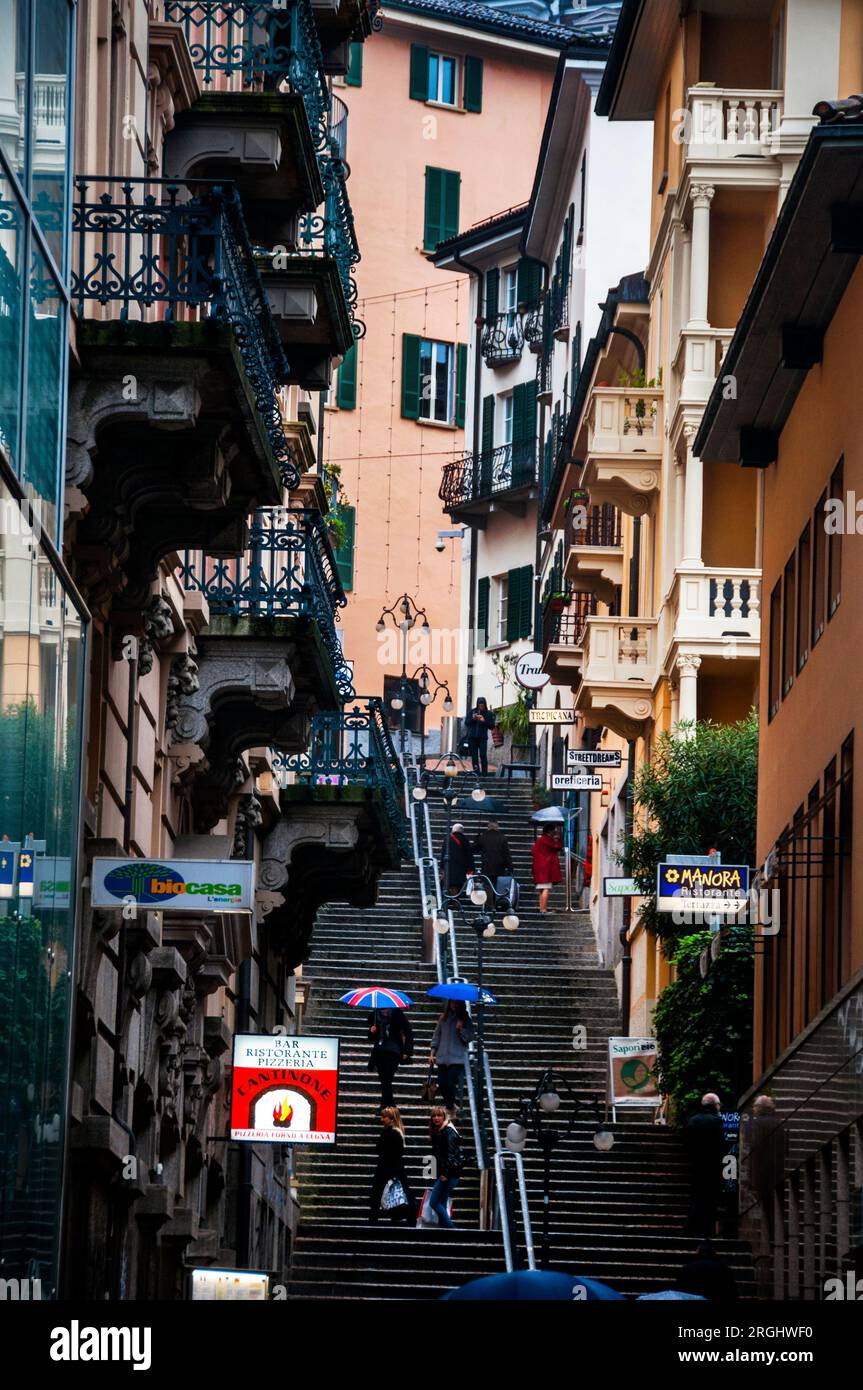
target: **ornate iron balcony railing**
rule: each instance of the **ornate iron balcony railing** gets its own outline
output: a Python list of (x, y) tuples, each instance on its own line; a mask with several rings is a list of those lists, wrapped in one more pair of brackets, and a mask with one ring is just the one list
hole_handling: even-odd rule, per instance
[(230, 77), (239, 72), (245, 85), (277, 90), (285, 80), (291, 90), (302, 96), (316, 148), (321, 149), (327, 136), (329, 97), (321, 48), (310, 0), (288, 0), (280, 6), (246, 0), (165, 0), (165, 18), (183, 26), (194, 67), (207, 87), (220, 74)]
[(73, 264), (70, 293), (82, 317), (87, 303), (115, 307), (120, 321), (158, 319), (165, 322), (223, 320), (232, 326), (257, 407), (286, 487), (296, 487), (300, 477), (287, 446), (276, 393), (290, 371), (254, 258), (237, 192), (230, 184), (79, 176), (75, 179), (76, 199), (73, 208)]
[(329, 133), (330, 147), (334, 155), (343, 162), (347, 162), (347, 139), (348, 109), (345, 103), (335, 93), (330, 93), (331, 107), (329, 125), (328, 129)]
[(578, 502), (571, 506), (568, 513), (564, 530), (566, 546), (620, 547), (622, 543), (621, 514), (613, 504), (592, 505), (588, 508), (587, 525), (578, 525)]
[(480, 350), (488, 366), (500, 365), (517, 361), (521, 358), (525, 340), (522, 316), (516, 308), (500, 313), (486, 321), (482, 332)]
[(333, 666), (337, 687), (343, 699), (353, 696), (351, 673), (343, 654), (336, 627), (336, 612), (347, 603), (325, 524), (318, 512), (277, 507), (257, 510), (250, 528), (248, 549), (244, 557), (226, 559), (206, 556), (198, 552), (185, 552), (180, 571), (181, 584), (189, 591), (200, 591), (206, 598), (212, 615), (271, 617), (300, 617), (315, 620)]
[(501, 493), (531, 486), (536, 483), (536, 447), (534, 439), (505, 445), (476, 455), (469, 454), (444, 466), (439, 496), (447, 509), (489, 498)]
[(543, 341), (544, 297), (537, 304), (529, 308), (525, 316), (523, 326), (524, 340), (533, 351), (538, 351)]
[(381, 700), (376, 697), (359, 697), (357, 704), (337, 710), (320, 711), (313, 716), (310, 746), (306, 753), (287, 755), (274, 751), (272, 755), (274, 770), (278, 780), (283, 781), (285, 773), (295, 773), (299, 778), (312, 784), (325, 783), (338, 786), (359, 785), (382, 793), (388, 821), (396, 833), (403, 854), (410, 855), (409, 837), (403, 802), (404, 774), (386, 720)]
[(354, 317), (358, 291), (353, 269), (360, 259), (353, 214), (346, 187), (347, 167), (339, 157), (331, 155), (321, 159), (321, 170), (325, 193), (325, 199), (321, 209), (300, 218), (296, 246), (297, 253), (301, 255), (330, 257), (335, 261), (346, 300), (354, 325), (355, 336), (362, 337), (365, 331), (364, 325)]
[(550, 645), (561, 645), (571, 647), (579, 647), (583, 646), (585, 628), (587, 617), (596, 613), (597, 602), (596, 595), (589, 593), (573, 593), (558, 601), (551, 595), (543, 611), (543, 653), (547, 653)]

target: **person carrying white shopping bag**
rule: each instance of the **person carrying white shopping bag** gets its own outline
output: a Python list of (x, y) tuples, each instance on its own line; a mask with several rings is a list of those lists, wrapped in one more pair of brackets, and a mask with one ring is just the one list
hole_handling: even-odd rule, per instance
[(451, 1216), (452, 1198), (464, 1168), (464, 1162), (458, 1133), (442, 1107), (436, 1107), (431, 1110), (430, 1123), (430, 1139), (435, 1162), (436, 1181), (432, 1189), (424, 1194), (420, 1215), (419, 1225), (440, 1224), (443, 1228), (454, 1229), (455, 1225)]

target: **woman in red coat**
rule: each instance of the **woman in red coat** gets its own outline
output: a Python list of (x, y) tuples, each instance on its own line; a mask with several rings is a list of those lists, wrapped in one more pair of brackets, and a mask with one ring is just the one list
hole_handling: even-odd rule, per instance
[(532, 861), (534, 882), (537, 889), (539, 912), (547, 915), (550, 889), (553, 885), (562, 881), (559, 857), (560, 852), (563, 847), (563, 841), (558, 828), (551, 825), (545, 825), (532, 847)]

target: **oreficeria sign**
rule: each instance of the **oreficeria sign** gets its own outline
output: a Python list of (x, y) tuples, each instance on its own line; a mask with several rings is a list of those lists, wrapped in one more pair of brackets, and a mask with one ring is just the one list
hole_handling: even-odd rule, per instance
[(104, 908), (119, 907), (132, 902), (142, 907), (199, 914), (203, 911), (250, 912), (254, 903), (254, 865), (252, 861), (236, 860), (159, 860), (95, 858), (92, 870), (92, 906)]

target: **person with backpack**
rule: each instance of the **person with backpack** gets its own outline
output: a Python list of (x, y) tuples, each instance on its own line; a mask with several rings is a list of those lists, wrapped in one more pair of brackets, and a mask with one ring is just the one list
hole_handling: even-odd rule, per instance
[(456, 1099), (468, 1055), (468, 1046), (474, 1035), (474, 1029), (464, 1001), (449, 1000), (440, 1016), (430, 1044), (429, 1064), (437, 1066), (438, 1084), (443, 1094), (444, 1104), (448, 1118), (454, 1118), (456, 1111)]
[(399, 1109), (391, 1105), (381, 1111), (381, 1131), (376, 1140), (378, 1159), (373, 1179), (370, 1200), (371, 1209), (370, 1220), (373, 1225), (379, 1221), (381, 1199), (388, 1182), (393, 1181), (400, 1183), (405, 1195), (406, 1206), (396, 1219), (401, 1219), (403, 1214), (408, 1221), (416, 1219), (416, 1205), (405, 1167), (405, 1156), (406, 1138), (404, 1125)]
[(380, 1080), (382, 1097), (381, 1108), (394, 1107), (393, 1080), (397, 1069), (401, 1062), (411, 1061), (414, 1044), (411, 1026), (403, 1011), (385, 1008), (374, 1011), (369, 1020), (368, 1038), (373, 1043), (368, 1063), (369, 1070), (376, 1070)]
[(436, 1180), (429, 1195), (429, 1206), (436, 1214), (441, 1227), (454, 1230), (455, 1225), (447, 1210), (447, 1203), (451, 1198), (463, 1172), (464, 1162), (459, 1136), (446, 1111), (441, 1107), (433, 1107), (430, 1116), (430, 1139), (435, 1165)]

